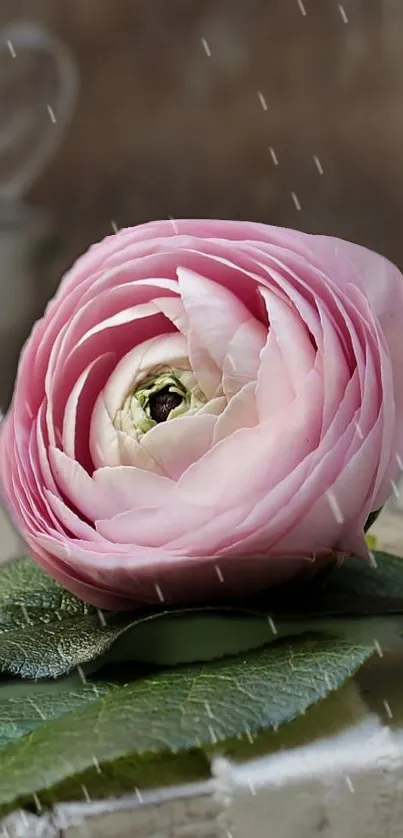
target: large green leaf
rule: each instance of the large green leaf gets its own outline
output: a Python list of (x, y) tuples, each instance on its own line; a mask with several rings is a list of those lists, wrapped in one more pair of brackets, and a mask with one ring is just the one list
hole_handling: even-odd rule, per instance
[(403, 558), (381, 551), (373, 551), (372, 556), (371, 566), (356, 558), (347, 559), (340, 567), (336, 567), (328, 579), (325, 591), (327, 596), (341, 597), (346, 594), (350, 597), (363, 598), (375, 598), (379, 601), (382, 599), (394, 601), (398, 610), (398, 600), (403, 600)]
[[(403, 558), (381, 551), (372, 551), (370, 564), (360, 559), (353, 557), (326, 567), (323, 572), (313, 575), (309, 582), (301, 586), (297, 579), (292, 586), (282, 589), (272, 604), (272, 614), (298, 618), (333, 616), (374, 616), (403, 613)], [(260, 603), (255, 601), (255, 608)]]
[(195, 660), (204, 660), (258, 647), (269, 641), (274, 636), (265, 617), (229, 613), (224, 617), (214, 609), (200, 609), (176, 611), (157, 611), (116, 614), (92, 608), (64, 590), (27, 558), (10, 564), (0, 571), (0, 671), (28, 678), (41, 678), (58, 677), (72, 671), (75, 667), (88, 664), (97, 660), (101, 666), (108, 660), (107, 653), (119, 638), (126, 638), (115, 650), (112, 660), (127, 659), (164, 665)]
[[(25, 607), (30, 615), (35, 616), (35, 609), (42, 613), (44, 622), (55, 620), (54, 612), (65, 612), (74, 615), (86, 615), (91, 608), (57, 584), (51, 577), (44, 573), (32, 559), (27, 556), (2, 566), (0, 570), (0, 626), (7, 626), (8, 618), (12, 617), (13, 623), (17, 616), (17, 609), (21, 611), (21, 620), (27, 620), (24, 611)], [(12, 614), (15, 608), (16, 614)]]
[(52, 720), (86, 705), (108, 694), (116, 685), (103, 680), (90, 681), (84, 684), (77, 675), (54, 681), (46, 681), (38, 683), (27, 681), (14, 680), (9, 682), (0, 682), (0, 748)]
[(0, 670), (28, 678), (53, 677), (66, 673), (79, 664), (97, 657), (107, 650), (120, 630), (119, 624), (106, 625), (102, 614), (63, 589), (48, 576), (28, 557), (2, 567), (0, 574)]
[(372, 653), (372, 647), (355, 646), (344, 641), (305, 636), (292, 641), (280, 642), (244, 656), (167, 670), (132, 681), (82, 708), (47, 723), (2, 750), (0, 762), (0, 805), (4, 811), (35, 794), (48, 802), (76, 795), (84, 785), (90, 795), (156, 784), (169, 780), (162, 770), (165, 761), (177, 779), (181, 767), (189, 774), (189, 753), (235, 736), (279, 726), (296, 718), (308, 708), (342, 685)]

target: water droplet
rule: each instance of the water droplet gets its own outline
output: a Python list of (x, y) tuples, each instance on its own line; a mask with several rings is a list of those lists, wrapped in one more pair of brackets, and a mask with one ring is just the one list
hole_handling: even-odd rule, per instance
[(206, 39), (205, 38), (201, 38), (201, 42), (204, 50), (207, 56), (210, 57), (211, 57), (211, 51), (208, 43)]
[(262, 92), (261, 91), (257, 91), (258, 98), (262, 107), (264, 111), (267, 111), (268, 109), (267, 103), (265, 98)]

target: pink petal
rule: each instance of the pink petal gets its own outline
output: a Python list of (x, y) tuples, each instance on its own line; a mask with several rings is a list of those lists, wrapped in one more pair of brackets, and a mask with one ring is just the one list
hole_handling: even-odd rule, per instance
[(350, 381), (344, 398), (325, 437), (321, 441), (320, 445), (303, 458), (279, 480), (267, 487), (267, 491), (254, 506), (250, 514), (232, 531), (228, 540), (228, 551), (237, 555), (246, 555), (250, 551), (268, 552), (272, 548), (278, 538), (287, 533), (302, 516), (301, 509), (308, 510), (318, 497), (322, 496), (326, 489), (330, 488), (344, 467), (352, 441), (359, 441), (353, 420), (359, 389), (356, 374)]
[(266, 304), (270, 322), (270, 329), (275, 333), (276, 340), (284, 360), (293, 389), (297, 392), (314, 365), (315, 359), (315, 350), (312, 344), (307, 330), (297, 311), (288, 303), (283, 301), (268, 289), (262, 287), (261, 292)]
[(261, 355), (261, 364), (258, 374), (256, 390), (256, 402), (258, 414), (260, 421), (266, 421), (287, 409), (294, 400), (296, 396), (285, 361), (278, 344), (275, 332), (270, 330), (267, 337), (267, 341)]
[(209, 414), (219, 416), (224, 410), (227, 404), (227, 399), (223, 396), (219, 396), (213, 399), (212, 399), (205, 404), (197, 410), (197, 415), (202, 415)]
[(120, 508), (113, 496), (104, 490), (93, 480), (79, 463), (69, 457), (65, 453), (54, 447), (49, 447), (49, 460), (56, 483), (61, 491), (80, 513), (90, 520), (116, 513)]
[(92, 471), (92, 462), (89, 449), (89, 428), (92, 411), (99, 392), (114, 363), (114, 355), (110, 353), (95, 359), (84, 371), (79, 377), (68, 398), (64, 415), (62, 441), (63, 449), (68, 456), (78, 461), (87, 471)]
[(275, 482), (305, 456), (307, 452), (317, 445), (320, 416), (319, 406), (323, 395), (322, 383), (314, 369), (305, 381), (305, 389), (293, 403), (291, 408), (256, 427), (240, 429), (214, 446), (201, 460), (190, 467), (180, 478), (178, 485), (181, 491), (192, 493), (199, 501), (207, 496), (210, 503), (227, 507), (245, 496), (245, 485), (248, 485), (248, 497)]
[[(270, 266), (265, 268), (269, 281), (275, 282), (275, 287), (280, 289), (287, 294), (300, 314), (302, 321), (305, 322), (317, 345), (323, 371), (324, 393), (323, 420), (323, 432), (325, 432), (344, 393), (350, 376), (348, 360), (345, 355), (340, 333), (335, 320), (329, 308), (321, 299), (318, 294), (308, 293), (309, 289), (289, 267), (282, 266), (282, 273), (275, 269), (271, 259)], [(265, 267), (259, 262), (259, 268)]]
[(57, 496), (50, 491), (46, 489), (46, 496), (51, 508), (54, 513), (62, 523), (64, 527), (78, 539), (83, 539), (92, 540), (99, 543), (102, 539), (93, 527), (85, 522), (74, 512)]
[(57, 488), (49, 462), (48, 452), (49, 440), (47, 435), (46, 420), (46, 403), (44, 400), (39, 409), (36, 421), (36, 431), (37, 441), (38, 461), (43, 481), (46, 488), (50, 489), (53, 493), (57, 493)]
[(106, 466), (113, 467), (124, 465), (130, 465), (157, 472), (161, 471), (156, 462), (137, 440), (120, 431), (116, 430), (111, 420), (109, 412), (106, 407), (103, 393), (101, 393), (97, 400), (92, 416), (90, 435), (90, 447), (92, 459), (96, 469)]
[[(43, 537), (44, 546), (37, 547), (35, 558), (43, 568), (58, 578), (59, 582), (87, 601), (99, 607), (122, 610), (138, 607), (147, 603), (161, 605), (161, 594), (165, 603), (188, 603), (190, 597), (194, 602), (219, 597), (243, 597), (245, 593), (245, 581), (244, 570), (237, 559), (230, 557), (220, 559), (219, 568), (220, 576), (217, 572), (217, 562), (209, 557), (203, 557), (193, 560), (188, 557), (170, 557), (168, 561), (156, 558), (149, 562), (150, 547), (140, 563), (137, 557), (128, 556), (128, 563), (122, 563), (120, 555), (105, 557), (105, 569), (97, 574), (95, 568), (99, 569), (99, 562), (94, 566), (94, 555), (88, 552), (85, 543), (77, 544), (77, 552), (68, 558), (84, 570), (79, 578), (65, 562), (66, 554), (55, 540)], [(248, 561), (248, 590), (251, 594), (260, 592), (265, 586), (287, 580), (306, 567), (307, 561), (302, 558), (281, 560), (251, 557)], [(57, 565), (49, 559), (46, 549), (59, 556)], [(106, 575), (110, 584), (101, 584), (100, 577)], [(92, 581), (93, 574), (96, 581)]]
[(192, 416), (181, 416), (157, 425), (145, 434), (141, 439), (140, 444), (158, 464), (162, 473), (173, 480), (177, 480), (185, 470), (193, 463), (198, 461), (211, 447), (214, 431), (218, 418), (213, 414), (196, 414)]
[(293, 553), (298, 549), (307, 549), (313, 543), (316, 549), (325, 546), (333, 546), (343, 550), (346, 544), (345, 535), (353, 528), (354, 532), (362, 531), (365, 522), (362, 518), (362, 511), (367, 497), (371, 491), (377, 464), (381, 425), (378, 423), (368, 435), (359, 449), (341, 469), (334, 483), (316, 501), (306, 513), (302, 521), (297, 519), (297, 527), (289, 535), (277, 542), (274, 549), (279, 552)]
[(267, 334), (266, 328), (254, 318), (250, 318), (238, 328), (228, 345), (223, 364), (223, 391), (229, 400), (249, 382), (256, 382), (260, 365), (261, 355), (265, 345)]
[(199, 527), (214, 514), (214, 507), (208, 507), (189, 502), (183, 499), (182, 503), (175, 501), (162, 509), (155, 505), (140, 509), (134, 508), (106, 520), (96, 520), (97, 531), (105, 538), (114, 543), (134, 543), (145, 548), (163, 548), (167, 542), (186, 532), (191, 533)]
[[(317, 460), (313, 454), (311, 459), (301, 460), (295, 470), (289, 472), (238, 528), (233, 531), (232, 543), (222, 549), (223, 554), (243, 556), (252, 552), (277, 555), (290, 553), (286, 546), (280, 550), (280, 539), (285, 537), (296, 528), (300, 528), (302, 519), (316, 501), (334, 482), (342, 469), (344, 455), (354, 432), (353, 428), (348, 428), (335, 447), (325, 452)], [(335, 538), (336, 524), (335, 516), (331, 517), (330, 509), (327, 505), (328, 514), (324, 522), (318, 521), (318, 529), (311, 532), (311, 537), (309, 541), (309, 552), (330, 545), (323, 542), (321, 528), (331, 522), (332, 534)], [(298, 548), (298, 555), (303, 555), (307, 550), (307, 544), (302, 538)]]
[(164, 476), (134, 467), (121, 466), (113, 468), (101, 468), (94, 472), (93, 481), (98, 491), (106, 497), (113, 498), (113, 504), (110, 504), (108, 511), (102, 511), (97, 515), (92, 516), (92, 520), (110, 517), (124, 511), (155, 505), (161, 506), (168, 503), (175, 485), (172, 481)]
[[(48, 554), (41, 545), (32, 543), (31, 555), (42, 569), (54, 578), (64, 587), (81, 599), (97, 607), (113, 610), (129, 610), (142, 605), (140, 600), (137, 604), (135, 598), (126, 592), (126, 597), (110, 589), (105, 589), (98, 584), (91, 584), (83, 578), (79, 578), (72, 572), (71, 568), (64, 566), (59, 556), (56, 564), (53, 554)], [(55, 552), (53, 542), (49, 546), (51, 551)]]
[(52, 375), (49, 381), (48, 394), (49, 402), (47, 422), (51, 444), (58, 444), (57, 434), (62, 425), (65, 403), (78, 377), (89, 364), (97, 357), (110, 352), (114, 353), (117, 360), (126, 354), (133, 348), (133, 344), (139, 344), (154, 336), (174, 329), (170, 322), (155, 309), (151, 306), (139, 306), (133, 310), (124, 312), (104, 323), (99, 324), (99, 328), (87, 334), (72, 351), (59, 371), (54, 384)]
[(189, 327), (199, 338), (203, 337), (210, 355), (221, 370), (227, 351), (228, 345), (240, 327), (251, 318), (249, 313), (237, 297), (215, 282), (188, 269), (179, 267), (177, 272), (179, 287), (183, 304), (189, 321)]
[(257, 425), (259, 420), (256, 403), (255, 383), (251, 381), (243, 387), (232, 397), (224, 411), (219, 417), (214, 432), (214, 445), (237, 430), (244, 427), (253, 427)]

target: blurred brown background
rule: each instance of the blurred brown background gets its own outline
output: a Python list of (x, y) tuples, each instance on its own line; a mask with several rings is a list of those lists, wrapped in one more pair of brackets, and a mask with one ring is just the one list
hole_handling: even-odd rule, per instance
[(81, 0), (0, 0), (0, 26), (22, 17), (41, 23), (68, 46), (78, 66), (80, 80), (77, 107), (57, 154), (28, 193), (27, 203), (47, 209), (52, 229), (36, 251), (33, 266), (35, 295), (23, 330), (24, 334), (56, 286), (63, 271), (90, 242), (112, 232), (112, 221), (120, 227), (159, 217), (208, 216), (254, 219), (347, 237), (381, 251), (403, 267), (402, 207), (403, 197), (403, 6), (400, 0), (294, 0)]

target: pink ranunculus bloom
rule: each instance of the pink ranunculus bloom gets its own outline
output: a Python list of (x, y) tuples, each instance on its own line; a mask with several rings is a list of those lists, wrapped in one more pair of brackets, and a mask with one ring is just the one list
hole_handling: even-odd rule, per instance
[(119, 610), (162, 601), (177, 603), (251, 594), (289, 579), (335, 551), (367, 555), (363, 531), (369, 513), (383, 505), (398, 474), (403, 445), (403, 281), (399, 270), (383, 258), (348, 242), (254, 223), (204, 220), (154, 222), (123, 230), (91, 248), (65, 276), (56, 295), (32, 333), (22, 353), (13, 402), (3, 424), (0, 442), (0, 469), (5, 503), (36, 561), (65, 587), (96, 606)]

